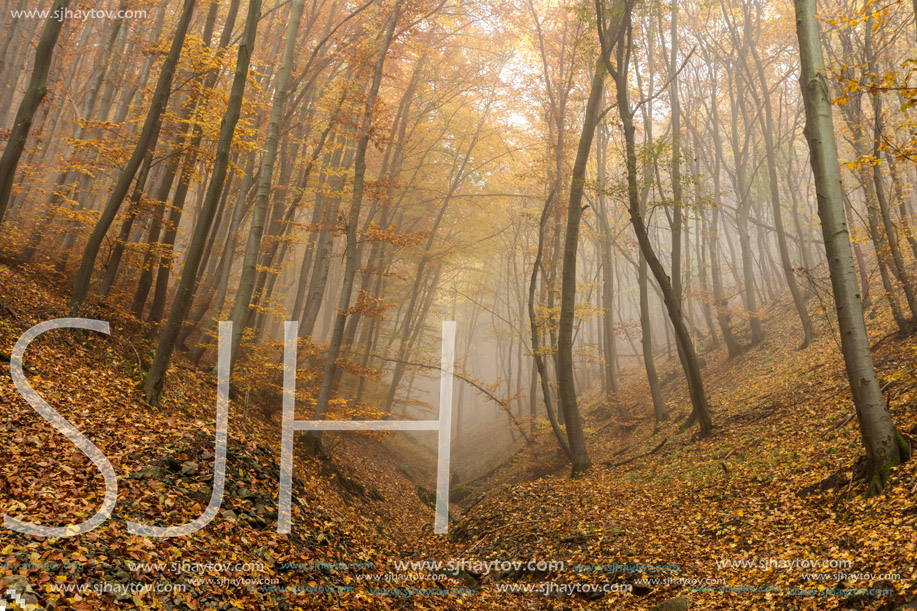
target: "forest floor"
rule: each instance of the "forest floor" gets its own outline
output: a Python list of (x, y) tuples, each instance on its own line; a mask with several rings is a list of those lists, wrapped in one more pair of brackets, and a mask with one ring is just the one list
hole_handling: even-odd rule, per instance
[[(37, 392), (103, 450), (119, 477), (119, 499), (111, 520), (83, 536), (47, 539), (0, 531), (0, 586), (27, 589), (29, 609), (244, 609), (405, 608), (654, 609), (784, 609), (864, 609), (890, 611), (917, 599), (917, 459), (895, 469), (884, 494), (864, 500), (864, 484), (853, 477), (862, 451), (834, 328), (821, 309), (816, 343), (800, 351), (791, 304), (778, 300), (765, 311), (766, 342), (730, 361), (721, 348), (709, 351), (704, 375), (716, 430), (704, 440), (685, 424), (690, 402), (672, 361), (660, 364), (672, 420), (655, 428), (639, 371), (627, 374), (612, 405), (589, 393), (582, 397), (593, 469), (572, 480), (548, 429), (485, 481), (475, 502), (455, 510), (448, 537), (431, 534), (432, 511), (420, 502), (414, 484), (430, 485), (427, 458), (407, 461), (397, 445), (362, 436), (335, 442), (326, 460), (296, 456), (291, 535), (276, 533), (279, 480), (277, 430), (261, 409), (243, 399), (231, 401), (227, 488), (221, 510), (209, 525), (187, 537), (149, 538), (128, 534), (125, 520), (174, 525), (195, 519), (208, 504), (213, 467), (215, 384), (210, 375), (179, 359), (170, 375), (162, 411), (149, 409), (136, 385), (154, 346), (141, 325), (120, 311), (101, 304), (83, 316), (111, 321), (111, 335), (60, 330), (36, 338), (26, 355), (27, 379)], [(8, 375), (3, 375), (0, 393), (0, 513), (49, 525), (81, 522), (96, 512), (105, 489), (97, 468), (20, 397)], [(898, 429), (917, 448), (917, 337), (895, 334), (880, 305), (868, 321), (880, 380)], [(66, 286), (56, 284), (51, 270), (0, 267), (0, 352), (8, 355), (19, 335), (36, 323), (66, 315)], [(630, 407), (623, 419), (614, 407), (619, 403)]]

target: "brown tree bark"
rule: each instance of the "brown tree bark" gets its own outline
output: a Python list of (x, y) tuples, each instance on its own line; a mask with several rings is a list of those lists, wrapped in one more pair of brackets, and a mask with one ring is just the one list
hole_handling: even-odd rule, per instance
[(681, 304), (674, 293), (671, 282), (654, 251), (641, 214), (637, 180), (637, 162), (634, 124), (630, 101), (627, 75), (629, 66), (631, 39), (630, 17), (629, 13), (624, 16), (628, 42), (618, 47), (616, 68), (606, 62), (616, 84), (618, 113), (621, 119), (625, 140), (628, 204), (629, 216), (641, 249), (662, 293), (665, 304), (679, 347), (678, 352), (687, 381), (693, 408), (693, 416), (698, 420), (701, 435), (708, 435), (713, 428), (696, 353), (682, 315)]
[(175, 71), (194, 8), (195, 0), (184, 0), (182, 12), (169, 51), (162, 68), (143, 127), (132, 154), (122, 171), (106, 203), (102, 213), (87, 242), (68, 305), (71, 310), (78, 310), (87, 296), (97, 256), (103, 240), (111, 225), (148, 150), (155, 148), (159, 122), (167, 104)]
[(220, 135), (210, 181), (187, 252), (181, 278), (168, 319), (163, 329), (153, 362), (144, 382), (144, 391), (147, 402), (153, 405), (159, 405), (165, 377), (178, 334), (191, 303), (196, 281), (197, 271), (217, 206), (220, 200), (229, 163), (230, 149), (236, 126), (240, 117), (245, 88), (261, 10), (261, 0), (250, 0), (244, 34), (238, 49), (236, 67), (230, 95), (221, 125)]
[(795, 0), (796, 26), (800, 49), (801, 67), (800, 83), (806, 112), (805, 134), (809, 145), (811, 165), (815, 178), (819, 214), (830, 273), (844, 358), (867, 458), (863, 473), (869, 482), (869, 494), (875, 494), (882, 490), (887, 482), (892, 468), (909, 458), (910, 447), (897, 431), (884, 402), (875, 372), (861, 303), (842, 201), (842, 188), (832, 114), (832, 105), (825, 71), (814, 0)]
[(63, 14), (70, 4), (70, 0), (55, 0), (44, 26), (36, 51), (31, 78), (27, 89), (19, 105), (3, 154), (0, 158), (0, 223), (2, 223), (8, 206), (17, 167), (28, 137), (36, 111), (47, 92), (46, 84), (52, 61), (55, 47), (61, 31), (64, 19)]
[[(351, 303), (352, 291), (356, 270), (357, 231), (363, 196), (366, 167), (366, 157), (376, 98), (380, 87), (385, 59), (392, 41), (401, 8), (402, 0), (397, 0), (386, 23), (386, 27), (382, 35), (373, 71), (373, 76), (359, 128), (359, 137), (355, 157), (355, 164), (353, 197), (347, 220), (344, 274), (338, 308), (316, 404), (314, 419), (319, 420), (324, 419), (328, 409), (347, 317)], [(314, 452), (321, 451), (321, 431), (309, 431), (306, 437), (307, 446)]]

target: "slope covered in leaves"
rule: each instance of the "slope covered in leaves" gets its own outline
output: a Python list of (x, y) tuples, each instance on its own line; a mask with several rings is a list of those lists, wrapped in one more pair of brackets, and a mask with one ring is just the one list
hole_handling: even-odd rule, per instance
[[(609, 404), (594, 396), (583, 396), (593, 467), (583, 478), (572, 480), (548, 430), (486, 481), (487, 492), (454, 518), (448, 537), (430, 534), (431, 511), (421, 505), (392, 445), (353, 435), (334, 439), (334, 463), (297, 457), (292, 535), (276, 534), (278, 425), (243, 400), (231, 403), (228, 482), (222, 510), (210, 525), (190, 536), (159, 540), (127, 534), (124, 520), (177, 525), (200, 515), (207, 503), (212, 478), (214, 387), (212, 377), (180, 362), (171, 376), (163, 412), (149, 410), (134, 387), (151, 345), (131, 318), (102, 307), (85, 315), (113, 322), (111, 336), (54, 330), (36, 340), (25, 357), (29, 380), (38, 392), (100, 447), (119, 475), (119, 500), (113, 518), (85, 536), (49, 540), (4, 532), (0, 537), (0, 577), (26, 579), (41, 607), (61, 609), (576, 608), (647, 609), (679, 596), (694, 609), (895, 609), (917, 596), (913, 559), (917, 553), (917, 460), (897, 468), (884, 495), (866, 500), (854, 475), (861, 448), (831, 321), (823, 318), (815, 345), (799, 352), (789, 303), (777, 303), (771, 310), (767, 343), (729, 362), (716, 348), (706, 355), (705, 379), (718, 428), (704, 440), (685, 424), (689, 402), (674, 361), (660, 363), (672, 420), (654, 428), (640, 371), (628, 372), (622, 392)], [(52, 525), (82, 521), (97, 510), (104, 488), (95, 467), (24, 402), (7, 375), (0, 386), (0, 512)], [(897, 426), (912, 443), (917, 430), (917, 340), (895, 334), (881, 312), (870, 320), (879, 372)], [(65, 315), (59, 291), (35, 281), (26, 270), (1, 269), (0, 349), (7, 355), (22, 332), (34, 323)], [(174, 590), (116, 591), (118, 584)], [(106, 592), (60, 590), (81, 585), (110, 588)]]
[[(698, 440), (695, 427), (685, 428), (690, 402), (672, 361), (663, 364), (666, 400), (674, 418), (657, 429), (650, 414), (635, 409), (622, 419), (614, 407), (592, 396), (594, 408), (586, 417), (589, 446), (594, 466), (583, 478), (572, 480), (549, 432), (543, 433), (537, 445), (520, 453), (509, 467), (493, 476), (490, 484), (506, 481), (453, 526), (448, 550), (432, 546), (425, 551), (432, 556), (561, 561), (565, 569), (546, 573), (513, 570), (476, 576), (482, 583), (481, 600), (534, 608), (650, 609), (674, 597), (688, 598), (692, 609), (865, 609), (889, 611), (917, 599), (917, 460), (896, 468), (884, 494), (864, 500), (865, 485), (854, 477), (863, 453), (834, 326), (827, 316), (821, 317), (817, 342), (801, 351), (791, 303), (776, 303), (769, 310), (767, 342), (730, 362), (721, 349), (708, 353), (705, 378), (717, 428), (710, 437)], [(879, 379), (897, 426), (914, 448), (917, 431), (917, 338), (896, 334), (879, 307), (869, 321)], [(641, 393), (641, 373), (632, 371), (617, 401), (627, 406), (652, 405)], [(527, 482), (546, 462), (555, 466), (554, 475)], [(506, 594), (505, 589), (533, 587), (550, 595)], [(679, 600), (662, 609), (681, 609), (685, 601)], [(591, 587), (607, 585), (610, 592), (590, 592)]]
[[(27, 584), (38, 608), (88, 610), (103, 609), (273, 609), (368, 608), (411, 606), (408, 598), (377, 591), (378, 585), (360, 580), (359, 575), (380, 573), (399, 552), (389, 529), (399, 533), (432, 523), (432, 512), (420, 504), (410, 483), (393, 472), (381, 479), (379, 462), (392, 459), (371, 439), (335, 449), (339, 457), (352, 457), (349, 468), (297, 455), (293, 491), (293, 531), (288, 537), (277, 533), (279, 422), (275, 428), (258, 417), (254, 407), (231, 401), (226, 487), (221, 510), (209, 525), (187, 537), (150, 538), (127, 534), (125, 521), (178, 526), (202, 514), (210, 498), (213, 475), (215, 383), (211, 376), (180, 363), (169, 378), (169, 390), (162, 412), (149, 409), (135, 385), (151, 345), (128, 318), (101, 305), (83, 316), (111, 321), (111, 335), (60, 329), (47, 332), (30, 344), (24, 360), (28, 381), (43, 398), (96, 444), (113, 465), (119, 481), (118, 502), (111, 519), (86, 535), (53, 539), (26, 536), (4, 529), (0, 535), (0, 577), (3, 587)], [(0, 349), (5, 355), (0, 395), (0, 513), (49, 526), (80, 523), (98, 511), (105, 490), (99, 471), (79, 450), (34, 411), (17, 392), (7, 371), (13, 343), (33, 324), (66, 315), (63, 301), (53, 287), (44, 286), (24, 270), (0, 269)]]

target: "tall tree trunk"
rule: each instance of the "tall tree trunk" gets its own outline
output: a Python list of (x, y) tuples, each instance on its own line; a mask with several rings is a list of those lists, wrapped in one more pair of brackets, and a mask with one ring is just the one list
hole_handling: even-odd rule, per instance
[(711, 269), (711, 280), (715, 312), (718, 325), (726, 345), (729, 358), (734, 358), (742, 353), (741, 345), (731, 329), (729, 311), (729, 301), (724, 292), (719, 252), (720, 240), (719, 226), (720, 208), (722, 200), (721, 174), (724, 155), (721, 135), (719, 129), (719, 103), (716, 86), (715, 67), (708, 58), (708, 69), (712, 82), (710, 93), (711, 118), (709, 125), (713, 147), (713, 158), (710, 170), (713, 182), (713, 203), (708, 235), (708, 246)]
[(17, 167), (37, 110), (47, 91), (46, 85), (55, 47), (64, 21), (63, 13), (70, 4), (70, 0), (55, 0), (50, 13), (46, 20), (36, 51), (31, 78), (24, 96), (21, 101), (0, 162), (0, 224), (2, 222), (8, 206)]
[[(739, 108), (744, 112), (744, 101), (737, 99), (738, 95), (734, 83), (730, 90), (730, 97), (732, 105), (732, 125), (731, 129), (733, 152), (735, 159), (734, 190), (737, 202), (736, 221), (742, 270), (741, 276), (744, 289), (743, 295), (746, 308), (748, 312), (751, 331), (751, 347), (759, 344), (763, 339), (764, 335), (758, 312), (753, 264), (753, 256), (751, 250), (751, 235), (749, 225), (751, 202), (746, 174), (747, 152), (739, 145)], [(749, 126), (748, 120), (744, 125)]]
[[(99, 62), (88, 86), (81, 108), (77, 127), (73, 136), (73, 141), (78, 141), (88, 136), (85, 127), (85, 122), (91, 118), (94, 110), (116, 39), (124, 26), (124, 19), (117, 19), (111, 30), (105, 44), (95, 59)], [(21, 264), (31, 260), (58, 212), (58, 208), (64, 192), (68, 190), (67, 186), (75, 179), (74, 173), (69, 167), (60, 172), (56, 185), (52, 192), (44, 218), (37, 225), (32, 234), (26, 247), (20, 255), (18, 259)], [(120, 9), (125, 6), (123, 2), (118, 5)]]
[(279, 141), (280, 125), (283, 118), (289, 90), (290, 77), (293, 67), (296, 46), (305, 0), (293, 0), (285, 37), (284, 49), (280, 69), (275, 87), (270, 120), (266, 136), (259, 180), (250, 228), (232, 314), (233, 329), (230, 367), (232, 371), (238, 357), (238, 352), (253, 293), (261, 242), (264, 231), (267, 209)]
[[(351, 307), (351, 298), (357, 264), (357, 231), (363, 195), (366, 166), (366, 157), (376, 98), (380, 87), (386, 55), (391, 44), (403, 0), (397, 0), (390, 15), (383, 34), (374, 67), (372, 79), (359, 128), (359, 138), (355, 155), (354, 186), (352, 203), (348, 216), (346, 229), (345, 266), (338, 307), (320, 387), (316, 403), (314, 419), (319, 420), (325, 419), (330, 399), (349, 308)], [(321, 449), (321, 431), (308, 431), (306, 444), (314, 453)]]
[[(5, 83), (9, 83), (10, 87), (0, 88), (0, 123), (5, 123), (15, 88), (13, 84), (17, 82), (25, 63), (19, 58), (20, 50), (27, 50), (29, 47), (28, 43), (34, 30), (37, 26), (37, 22), (31, 23), (27, 20), (13, 18), (12, 12), (8, 12), (9, 21), (3, 34), (3, 45), (0, 49), (0, 80)], [(15, 10), (20, 11), (27, 10), (29, 0), (19, 0)], [(28, 30), (22, 33), (21, 28), (23, 23)], [(14, 41), (22, 40), (22, 43), (13, 45)]]
[[(564, 240), (557, 361), (558, 367), (558, 396), (564, 416), (571, 457), (573, 476), (586, 470), (591, 466), (586, 444), (582, 421), (579, 411), (575, 385), (573, 357), (573, 335), (577, 274), (577, 255), (580, 222), (583, 212), (582, 202), (584, 193), (586, 168), (596, 128), (601, 117), (605, 72), (604, 62), (600, 58), (595, 65), (580, 138), (571, 176), (570, 192), (567, 210), (567, 224)], [(603, 41), (603, 57), (607, 59), (606, 50), (611, 41)]]
[(247, 189), (243, 189), (239, 194), (234, 205), (220, 261), (217, 267), (217, 290), (212, 304), (198, 304), (201, 311), (195, 312), (193, 318), (202, 319), (208, 305), (212, 308), (212, 313), (202, 329), (196, 345), (189, 354), (189, 359), (193, 362), (199, 362), (212, 338), (213, 331), (217, 324), (217, 320), (223, 311), (229, 282), (238, 234), (244, 212)]
[(796, 26), (800, 49), (801, 69), (800, 81), (806, 114), (805, 134), (809, 145), (811, 164), (815, 178), (818, 209), (835, 300), (843, 354), (867, 458), (864, 473), (869, 482), (868, 494), (876, 494), (886, 486), (892, 468), (909, 458), (910, 448), (896, 429), (883, 399), (873, 364), (842, 202), (842, 188), (832, 115), (832, 110), (818, 27), (814, 16), (815, 0), (795, 0)]
[(905, 185), (901, 169), (901, 166), (894, 153), (887, 150), (885, 152), (885, 160), (889, 165), (890, 173), (895, 190), (897, 202), (897, 220), (900, 225), (902, 234), (904, 235), (910, 246), (913, 256), (917, 259), (917, 239), (910, 225), (911, 221), (907, 206), (907, 202), (911, 194), (912, 186)]
[(618, 110), (625, 138), (627, 184), (629, 215), (641, 250), (662, 294), (679, 347), (678, 352), (687, 381), (693, 408), (693, 415), (698, 421), (702, 437), (709, 434), (713, 428), (696, 353), (682, 315), (681, 304), (674, 294), (671, 283), (654, 251), (644, 223), (638, 190), (635, 131), (629, 97), (628, 71), (631, 42), (630, 17), (628, 13), (625, 17), (629, 44), (619, 46), (617, 68), (608, 67), (616, 83)]
[(787, 161), (786, 186), (791, 198), (792, 204), (794, 226), (797, 236), (796, 240), (799, 252), (802, 259), (806, 274), (810, 273), (814, 268), (815, 264), (812, 260), (810, 253), (810, 249), (809, 230), (803, 223), (802, 215), (799, 208), (800, 195), (799, 190), (805, 188), (797, 181), (794, 169), (795, 161), (795, 153), (791, 151), (791, 156)]
[(153, 362), (144, 382), (144, 390), (147, 402), (153, 405), (159, 405), (165, 377), (180, 329), (192, 301), (197, 272), (213, 219), (221, 197), (228, 166), (232, 140), (240, 115), (249, 68), (261, 11), (261, 0), (250, 0), (244, 34), (238, 49), (235, 73), (227, 106), (222, 122), (212, 173), (204, 201), (199, 214), (187, 252), (181, 278), (169, 316), (163, 330)]
[(901, 284), (912, 318), (917, 321), (917, 297), (911, 277), (905, 264), (893, 219), (892, 218), (886, 192), (886, 188), (882, 175), (880, 162), (881, 158), (881, 99), (876, 96), (870, 95), (874, 111), (874, 120), (875, 118), (873, 156), (877, 162), (872, 164), (872, 179), (874, 183), (879, 215), (882, 220), (884, 232), (887, 239), (887, 246), (893, 265), (894, 274)]
[[(904, 262), (895, 227), (892, 220), (881, 169), (882, 113), (882, 98), (878, 95), (868, 95), (873, 111), (873, 132), (872, 136), (873, 144), (872, 155), (875, 161), (871, 164), (872, 168), (872, 178), (875, 185), (876, 198), (886, 237), (895, 275), (902, 287), (912, 318), (917, 322), (917, 297), (912, 280)], [(878, 68), (874, 48), (874, 25), (871, 15), (866, 21), (865, 52), (867, 59), (867, 70), (873, 74)]]
[(674, 0), (671, 6), (670, 35), (670, 54), (668, 64), (669, 83), (668, 88), (670, 107), (672, 139), (671, 174), (672, 203), (671, 238), (671, 265), (672, 287), (674, 296), (681, 304), (683, 291), (682, 264), (683, 202), (683, 189), (681, 171), (681, 110), (678, 83), (677, 52), (678, 48), (678, 0)]
[[(321, 220), (323, 227), (319, 231), (312, 254), (312, 270), (302, 312), (299, 316), (300, 322), (300, 333), (304, 336), (312, 336), (317, 318), (321, 309), (331, 264), (331, 254), (333, 247), (333, 232), (338, 219), (338, 214), (345, 185), (344, 173), (350, 168), (356, 151), (351, 146), (353, 141), (348, 138), (342, 138), (339, 149), (332, 156), (331, 167), (338, 170), (325, 176), (326, 185), (333, 185), (334, 196), (328, 198), (321, 192), (317, 193), (315, 207), (321, 209)], [(340, 174), (335, 178), (334, 173)]]
[[(697, 262), (699, 284), (701, 288), (700, 306), (711, 341), (711, 347), (718, 347), (719, 341), (715, 330), (710, 299), (711, 292), (708, 282), (707, 245), (709, 238), (706, 215), (702, 213), (704, 204), (700, 180), (695, 180), (694, 199), (698, 212), (695, 222), (695, 255)], [(700, 167), (697, 154), (698, 144), (695, 136), (692, 145), (694, 150), (692, 168), (695, 177), (701, 176)]]
[(764, 124), (763, 128), (770, 195), (773, 218), (777, 239), (778, 249), (785, 279), (788, 286), (803, 329), (803, 340), (800, 348), (806, 348), (814, 338), (814, 329), (802, 294), (797, 285), (794, 268), (791, 262), (781, 208), (775, 146), (773, 139), (775, 131), (769, 86), (761, 59), (755, 45), (750, 45), (750, 51), (753, 58), (762, 92), (764, 111)]
[(668, 419), (668, 413), (662, 395), (661, 388), (655, 363), (655, 356), (653, 346), (652, 319), (649, 301), (649, 273), (646, 258), (641, 250), (638, 254), (638, 284), (641, 331), (641, 346), (645, 370), (653, 404), (654, 416), (657, 426)]
[[(185, 207), (185, 203), (191, 187), (191, 183), (198, 157), (198, 151), (204, 136), (203, 127), (198, 123), (194, 123), (192, 134), (187, 146), (189, 152), (184, 157), (178, 185), (175, 190), (163, 239), (161, 252), (156, 265), (157, 269), (154, 293), (148, 318), (152, 322), (159, 322), (164, 314), (169, 284), (175, 255), (174, 248)], [(221, 55), (230, 44), (239, 6), (241, 0), (231, 0), (218, 45), (217, 53)], [(203, 81), (203, 91), (212, 91), (219, 77), (219, 70), (210, 70)], [(180, 117), (190, 118), (199, 101), (195, 100), (180, 111)], [(205, 191), (202, 184), (200, 195), (204, 196)]]
[(609, 223), (605, 192), (606, 187), (606, 149), (608, 142), (608, 127), (601, 123), (598, 127), (598, 136), (596, 144), (596, 153), (598, 192), (596, 198), (598, 206), (597, 213), (601, 234), (599, 238), (602, 274), (602, 314), (599, 323), (600, 329), (601, 349), (603, 357), (603, 385), (606, 391), (606, 400), (611, 400), (611, 394), (619, 391), (616, 369), (616, 341), (614, 329), (615, 314), (614, 309), (614, 262), (612, 256), (612, 235)]
[[(567, 456), (572, 460), (570, 446), (565, 435), (558, 422), (549, 383), (549, 375), (546, 367), (540, 340), (540, 334), (535, 307), (536, 299), (535, 295), (539, 270), (541, 266), (544, 248), (544, 235), (549, 213), (553, 206), (556, 192), (553, 187), (544, 206), (539, 224), (538, 237), (538, 245), (529, 284), (527, 309), (529, 318), (532, 349), (534, 365), (537, 372), (548, 417), (552, 430), (559, 444)], [(530, 390), (533, 404), (538, 393), (534, 387)], [(535, 410), (533, 405), (532, 409), (533, 415)]]
[(164, 62), (141, 133), (131, 156), (122, 171), (106, 203), (101, 216), (87, 242), (68, 305), (71, 310), (77, 310), (83, 303), (87, 295), (96, 259), (103, 240), (114, 220), (135, 175), (148, 151), (154, 149), (161, 117), (167, 104), (175, 71), (194, 8), (195, 0), (184, 0), (182, 12), (167, 56)]
[[(649, 297), (649, 273), (643, 252), (638, 249), (637, 272), (639, 318), (641, 329), (641, 353), (653, 404), (653, 409), (656, 425), (668, 419), (668, 413), (663, 398), (655, 362), (655, 356), (653, 344), (653, 328)], [(650, 149), (653, 145), (653, 124), (650, 118), (653, 113), (653, 101), (650, 97), (642, 107), (645, 130), (644, 146)], [(640, 210), (644, 214), (652, 186), (653, 164), (644, 164), (644, 186), (640, 198)], [(655, 65), (651, 54), (647, 57), (648, 69), (648, 87), (652, 88), (654, 84)], [(638, 89), (644, 89), (639, 72), (635, 75)], [(653, 20), (649, 19), (647, 25), (648, 34), (652, 39)], [(667, 333), (665, 326), (663, 331)]]

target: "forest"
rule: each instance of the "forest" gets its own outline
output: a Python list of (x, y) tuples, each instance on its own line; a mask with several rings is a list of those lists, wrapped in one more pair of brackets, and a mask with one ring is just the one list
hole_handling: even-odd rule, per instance
[(917, 239), (917, 4), (896, 0), (2, 0), (0, 35), (0, 610), (373, 609), (917, 610)]

